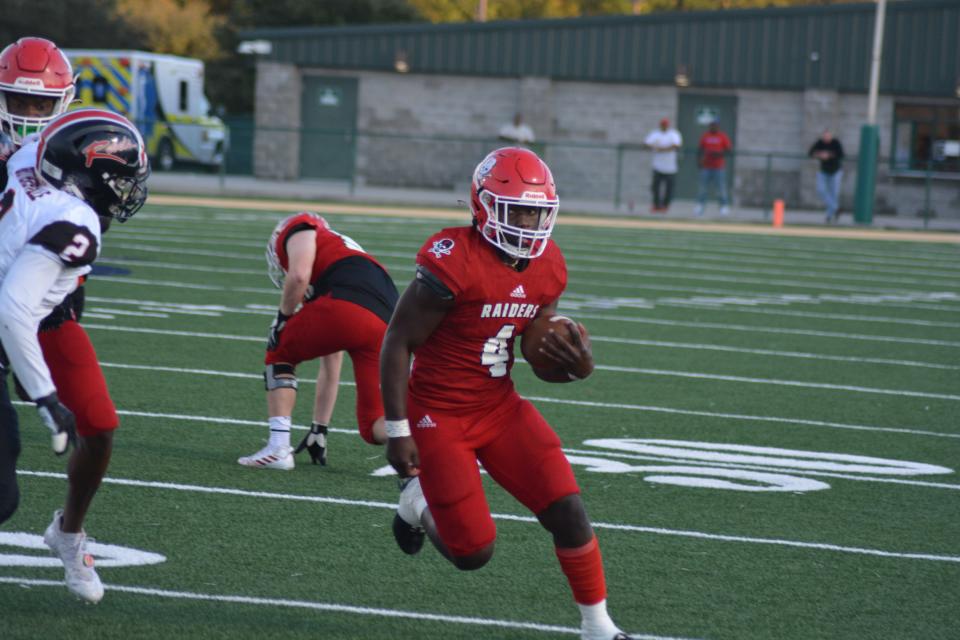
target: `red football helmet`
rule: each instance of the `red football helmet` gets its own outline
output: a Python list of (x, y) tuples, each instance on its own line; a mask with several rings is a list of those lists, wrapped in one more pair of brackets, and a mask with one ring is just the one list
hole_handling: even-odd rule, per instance
[[(73, 98), (75, 90), (72, 68), (68, 59), (54, 43), (42, 38), (29, 37), (23, 38), (8, 46), (0, 54), (0, 124), (18, 145), (25, 136), (39, 131), (56, 116), (66, 111)], [(24, 114), (11, 112), (10, 94), (21, 94), (16, 98), (39, 97), (54, 99), (53, 106), (48, 113), (40, 114), (34, 113)]]
[(477, 227), (483, 237), (508, 255), (515, 258), (536, 258), (544, 252), (556, 221), (559, 203), (551, 171), (537, 155), (528, 149), (516, 147), (506, 147), (491, 152), (477, 167), (474, 173), (471, 191), (471, 207)]

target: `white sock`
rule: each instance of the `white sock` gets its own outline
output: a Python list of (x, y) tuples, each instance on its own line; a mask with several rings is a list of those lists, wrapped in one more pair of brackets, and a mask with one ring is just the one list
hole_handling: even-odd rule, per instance
[(421, 522), (422, 514), (428, 506), (419, 483), (419, 478), (414, 478), (408, 486), (403, 490), (398, 508), (398, 512), (403, 520), (412, 526), (421, 526)]
[(268, 442), (272, 446), (290, 446), (291, 416), (277, 416), (269, 418), (270, 437)]
[(581, 638), (584, 640), (610, 640), (621, 630), (614, 624), (607, 611), (606, 601), (605, 599), (595, 604), (591, 605), (578, 604), (581, 614), (582, 619), (581, 630)]

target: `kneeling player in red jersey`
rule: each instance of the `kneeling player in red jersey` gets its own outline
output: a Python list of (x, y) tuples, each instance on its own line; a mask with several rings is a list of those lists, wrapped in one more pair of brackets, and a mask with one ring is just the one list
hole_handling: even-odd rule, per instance
[(326, 436), (337, 393), (342, 352), (346, 351), (352, 360), (357, 388), (356, 412), (361, 436), (371, 444), (385, 443), (383, 411), (379, 390), (378, 360), (383, 335), (398, 297), (396, 288), (385, 269), (350, 238), (334, 231), (322, 217), (312, 213), (301, 213), (282, 220), (274, 230), (267, 247), (267, 259), (272, 281), (283, 290), (278, 313), (270, 329), (265, 359), (265, 381), (269, 419), (270, 438), (266, 446), (252, 455), (239, 458), (237, 463), (250, 467), (289, 470), (295, 467), (290, 439), (291, 420), (298, 384), (294, 367), (305, 361), (321, 357), (311, 429), (296, 452), (307, 449), (314, 463), (325, 464), (327, 451)]
[[(439, 551), (460, 570), (480, 569), (492, 557), (496, 531), (483, 490), (477, 460), (493, 479), (533, 512), (553, 537), (556, 553), (582, 615), (581, 636), (586, 640), (626, 640), (607, 613), (605, 579), (599, 547), (559, 439), (532, 403), (517, 395), (510, 375), (514, 340), (538, 314), (555, 311), (567, 279), (564, 257), (550, 237), (559, 205), (550, 169), (532, 151), (507, 147), (490, 153), (474, 172), (471, 203), (473, 226), (444, 229), (427, 240), (418, 254), (416, 276), (399, 301), (385, 337), (381, 357), (381, 385), (386, 412), (387, 458), (401, 477), (412, 477), (403, 489), (393, 531), (404, 552), (417, 553), (425, 532)], [(588, 376), (594, 368), (590, 344), (575, 331), (571, 342), (551, 333), (543, 348), (558, 362), (554, 369), (534, 371), (547, 382), (568, 382)]]

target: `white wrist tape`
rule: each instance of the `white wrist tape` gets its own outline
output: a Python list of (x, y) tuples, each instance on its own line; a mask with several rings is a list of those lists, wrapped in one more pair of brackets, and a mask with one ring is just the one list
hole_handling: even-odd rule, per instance
[(388, 438), (392, 438), (407, 437), (411, 435), (409, 422), (406, 418), (401, 420), (385, 420), (385, 431)]

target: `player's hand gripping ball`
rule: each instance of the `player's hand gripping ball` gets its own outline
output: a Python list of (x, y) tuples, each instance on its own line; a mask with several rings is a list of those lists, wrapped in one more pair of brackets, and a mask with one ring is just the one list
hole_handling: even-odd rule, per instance
[(586, 328), (580, 323), (576, 323), (567, 316), (559, 315), (543, 314), (534, 319), (526, 328), (521, 337), (521, 351), (525, 360), (535, 369), (544, 370), (563, 370), (571, 380), (582, 379), (591, 374), (594, 366), (590, 341)]

